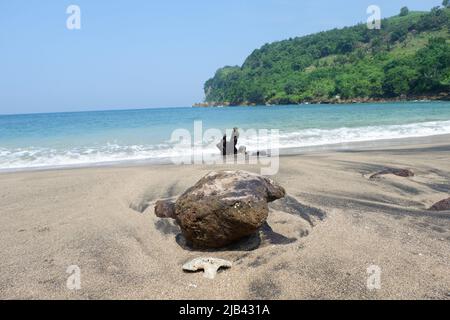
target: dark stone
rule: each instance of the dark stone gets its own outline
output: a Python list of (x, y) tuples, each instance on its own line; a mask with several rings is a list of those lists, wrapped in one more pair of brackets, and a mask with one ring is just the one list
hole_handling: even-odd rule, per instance
[(450, 210), (450, 198), (448, 198), (443, 200), (439, 202), (438, 202), (431, 207), (430, 210), (437, 211), (445, 211)]
[(394, 175), (401, 177), (412, 177), (415, 175), (414, 174), (411, 170), (407, 169), (400, 169), (392, 168), (388, 168), (372, 175), (370, 178), (370, 179), (374, 179), (380, 176), (385, 175), (391, 174)]
[(176, 218), (175, 211), (175, 204), (173, 201), (167, 200), (161, 200), (156, 202), (155, 207), (155, 215), (160, 218), (170, 218), (174, 219)]

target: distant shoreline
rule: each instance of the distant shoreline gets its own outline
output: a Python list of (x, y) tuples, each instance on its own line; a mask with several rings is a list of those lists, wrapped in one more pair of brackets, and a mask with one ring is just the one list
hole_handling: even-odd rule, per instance
[(305, 101), (301, 103), (297, 104), (290, 103), (268, 104), (256, 104), (252, 103), (232, 104), (228, 102), (210, 102), (196, 103), (191, 106), (194, 107), (240, 107), (276, 106), (291, 105), (303, 105), (330, 104), (353, 104), (376, 103), (390, 103), (403, 102), (407, 103), (424, 102), (437, 102), (441, 101), (443, 102), (450, 101), (450, 95), (443, 92), (442, 94), (430, 96), (399, 97), (391, 98), (364, 98), (342, 99), (338, 98), (321, 100), (317, 100)]

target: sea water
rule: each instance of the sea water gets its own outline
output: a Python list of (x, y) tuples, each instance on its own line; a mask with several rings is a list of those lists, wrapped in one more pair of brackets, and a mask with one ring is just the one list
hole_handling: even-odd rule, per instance
[[(175, 129), (186, 129), (193, 133), (195, 121), (201, 121), (203, 129), (215, 128), (223, 131), (237, 127), (242, 131), (250, 129), (278, 129), (277, 146), (282, 151), (289, 148), (308, 148), (355, 142), (368, 142), (389, 139), (420, 137), (445, 134), (450, 134), (450, 102), (406, 102), (396, 103), (337, 105), (313, 105), (204, 108), (163, 108), (132, 110), (12, 115), (0, 115), (0, 170), (69, 166), (86, 166), (109, 163), (137, 161), (169, 161), (173, 155), (175, 144), (170, 138)], [(252, 151), (252, 139), (248, 139), (246, 147)]]

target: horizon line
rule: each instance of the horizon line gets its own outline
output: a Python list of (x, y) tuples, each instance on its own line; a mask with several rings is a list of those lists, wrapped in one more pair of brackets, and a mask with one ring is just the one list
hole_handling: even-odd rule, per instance
[(173, 106), (151, 107), (137, 107), (139, 108), (134, 107), (130, 108), (110, 109), (99, 109), (85, 110), (63, 111), (41, 111), (35, 112), (13, 113), (0, 113), (0, 116), (8, 116), (23, 115), (56, 114), (72, 113), (95, 112), (100, 112), (123, 111), (136, 111), (140, 110), (161, 109), (165, 109), (188, 108), (193, 108), (192, 104), (187, 106)]

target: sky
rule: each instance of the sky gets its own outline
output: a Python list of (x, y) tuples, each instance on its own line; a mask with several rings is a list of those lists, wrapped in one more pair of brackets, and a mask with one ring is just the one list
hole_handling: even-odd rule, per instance
[[(217, 69), (226, 65), (241, 65), (252, 51), (266, 43), (339, 27), (350, 26), (367, 20), (367, 6), (374, 4), (381, 8), (382, 18), (398, 14), (401, 7), (407, 6), (412, 10), (427, 10), (440, 4), (442, 0), (331, 0), (327, 1), (309, 0), (73, 0), (0, 0), (0, 114), (124, 109), (187, 106), (204, 99), (203, 83), (213, 75)], [(81, 30), (69, 30), (65, 24), (70, 15), (66, 13), (68, 5), (78, 5), (81, 10)]]

